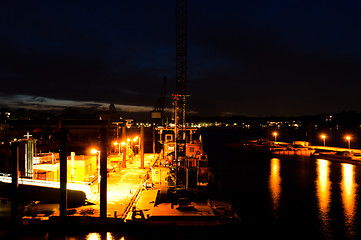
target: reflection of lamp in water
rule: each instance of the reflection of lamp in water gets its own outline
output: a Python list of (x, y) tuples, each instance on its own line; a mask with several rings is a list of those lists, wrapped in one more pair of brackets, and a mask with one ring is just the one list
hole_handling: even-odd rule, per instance
[(320, 214), (319, 216), (322, 223), (323, 229), (327, 231), (329, 227), (329, 221), (330, 221), (329, 217), (330, 197), (330, 193), (331, 183), (329, 180), (329, 162), (326, 160), (321, 159), (317, 159), (317, 172), (316, 191), (319, 208), (319, 212)]
[(277, 212), (279, 207), (279, 203), (281, 192), (281, 186), (280, 167), (280, 160), (276, 158), (272, 158), (271, 161), (270, 172), (269, 185), (271, 196), (271, 197), (273, 204), (273, 212), (277, 217)]
[(357, 199), (356, 185), (354, 179), (354, 166), (351, 164), (342, 163), (342, 179), (341, 186), (342, 196), (342, 200), (344, 208), (345, 221), (345, 225), (349, 232), (353, 231), (354, 218), (356, 213), (356, 204), (355, 199)]
[[(115, 237), (111, 234), (113, 233), (108, 232), (104, 233), (106, 232), (102, 232), (100, 233), (90, 233), (86, 236), (85, 240), (93, 240), (110, 239), (115, 239)], [(123, 237), (119, 239), (122, 240), (124, 240), (125, 239), (123, 235)]]
[(325, 143), (326, 135), (322, 134), (321, 137), (323, 140), (324, 145), (325, 147)]

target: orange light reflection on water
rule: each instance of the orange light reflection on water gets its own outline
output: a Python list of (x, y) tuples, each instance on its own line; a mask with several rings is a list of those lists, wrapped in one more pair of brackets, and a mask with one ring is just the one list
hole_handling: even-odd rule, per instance
[(329, 179), (329, 160), (317, 159), (317, 172), (316, 187), (316, 191), (319, 209), (319, 217), (321, 221), (322, 227), (323, 232), (328, 232), (330, 229), (330, 220), (329, 216), (330, 208), (331, 186), (331, 183)]
[(354, 177), (354, 165), (350, 164), (342, 163), (342, 174), (341, 189), (342, 193), (341, 193), (344, 210), (345, 224), (348, 234), (346, 235), (354, 235), (355, 231), (354, 227), (355, 221), (355, 216), (357, 208), (356, 200), (358, 196), (356, 191), (357, 185), (355, 182)]
[[(94, 232), (93, 233), (89, 233), (86, 237), (86, 240), (100, 240), (104, 239), (109, 240), (116, 240), (112, 233), (108, 232), (100, 234), (101, 233)], [(126, 238), (122, 237), (121, 236), (120, 240), (124, 240)]]
[(280, 160), (277, 158), (272, 158), (271, 161), (270, 172), (269, 183), (269, 187), (271, 195), (272, 202), (273, 212), (277, 217), (278, 215), (278, 211), (280, 202), (281, 190), (281, 185), (280, 166)]

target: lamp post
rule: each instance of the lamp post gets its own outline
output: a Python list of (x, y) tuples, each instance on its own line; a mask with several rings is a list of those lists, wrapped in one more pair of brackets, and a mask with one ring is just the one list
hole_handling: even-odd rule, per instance
[(100, 190), (99, 187), (100, 189), (100, 177), (101, 179), (100, 172), (100, 151), (95, 149), (91, 149), (91, 153), (94, 154), (98, 153), (98, 194)]
[(127, 151), (126, 143), (124, 142), (121, 143), (122, 147), (122, 151), (123, 157), (122, 164), (122, 168), (126, 168), (126, 156), (127, 152), (126, 149)]
[(136, 142), (138, 142), (138, 150), (139, 150), (139, 142), (140, 140), (138, 136), (135, 136), (133, 139), (133, 148), (134, 154), (137, 154), (139, 152), (137, 151), (134, 151), (136, 147)]
[(348, 149), (350, 149), (350, 143), (351, 137), (350, 136), (346, 136), (346, 140), (348, 141)]
[(325, 141), (326, 137), (323, 133), (323, 135), (321, 135), (322, 140), (323, 138), (324, 148), (325, 146)]
[(118, 174), (120, 171), (120, 166), (121, 168), (120, 164), (121, 152), (121, 143), (118, 143), (117, 141), (113, 143), (115, 144), (113, 145), (118, 146), (118, 165), (117, 163)]
[(113, 143), (115, 146), (118, 146), (118, 156), (120, 156), (120, 146), (121, 144), (116, 141)]
[(276, 132), (273, 133), (275, 139), (275, 143), (277, 141), (277, 137), (278, 133)]

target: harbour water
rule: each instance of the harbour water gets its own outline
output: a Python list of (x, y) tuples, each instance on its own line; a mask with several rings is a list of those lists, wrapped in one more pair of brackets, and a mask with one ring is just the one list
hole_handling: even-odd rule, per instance
[[(361, 203), (360, 199), (361, 173), (361, 166), (345, 163), (335, 162), (303, 156), (274, 156), (251, 152), (246, 152), (237, 147), (234, 142), (238, 138), (231, 132), (218, 132), (218, 137), (224, 134), (222, 143), (208, 142), (207, 150), (216, 176), (222, 180), (221, 187), (223, 192), (235, 207), (243, 221), (243, 234), (249, 239), (264, 239), (265, 234), (274, 239), (361, 239)], [(212, 137), (208, 139), (216, 139)]]
[[(210, 164), (219, 188), (226, 199), (230, 201), (242, 219), (241, 227), (236, 230), (237, 237), (246, 239), (360, 239), (361, 235), (361, 165), (356, 165), (312, 158), (304, 156), (273, 156), (260, 153), (243, 151), (238, 145), (243, 133), (232, 130), (210, 129), (202, 132), (202, 139), (204, 139), (205, 149), (209, 156)], [(146, 239), (150, 237), (160, 239), (200, 239), (206, 237), (210, 239), (216, 238), (216, 235), (207, 234), (200, 229), (194, 228), (187, 232), (172, 233), (165, 231), (129, 233), (126, 229), (102, 233), (89, 231), (80, 233), (71, 233), (61, 236), (44, 233), (35, 237), (30, 235), (22, 236), (22, 239), (61, 239), (65, 237), (75, 239)], [(217, 240), (220, 234), (228, 234), (222, 230), (218, 233)], [(235, 236), (233, 231), (229, 236)]]

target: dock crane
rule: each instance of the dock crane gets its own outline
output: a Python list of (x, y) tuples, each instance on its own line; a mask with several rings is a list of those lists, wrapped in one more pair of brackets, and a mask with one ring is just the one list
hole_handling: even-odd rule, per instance
[(186, 125), (186, 107), (187, 87), (187, 4), (187, 0), (176, 0), (176, 88), (173, 97), (174, 124), (167, 126), (161, 126), (156, 128), (160, 135), (160, 143), (163, 144), (163, 156), (164, 164), (169, 166), (169, 175), (168, 185), (174, 189), (191, 189), (197, 187), (200, 182), (204, 183), (208, 181), (208, 177), (204, 179), (200, 176), (207, 176), (209, 171), (206, 156), (203, 152), (202, 142), (193, 138), (197, 128)]
[[(188, 26), (187, 17), (187, 0), (176, 0), (176, 90), (175, 94), (172, 94), (173, 98), (173, 102), (175, 123), (175, 138), (181, 140), (185, 140), (185, 134), (183, 134), (186, 123), (186, 94), (187, 84), (186, 86), (187, 78), (187, 24)], [(165, 80), (164, 78), (162, 89), (161, 96), (160, 100), (156, 104), (154, 110), (151, 112), (153, 120), (163, 117), (164, 109), (165, 85)]]
[(188, 4), (187, 0), (176, 0), (176, 92), (173, 96), (173, 100), (175, 117), (175, 140), (184, 141), (186, 137), (185, 135), (186, 119), (186, 109), (187, 69), (187, 27), (188, 23), (187, 19), (188, 11)]

